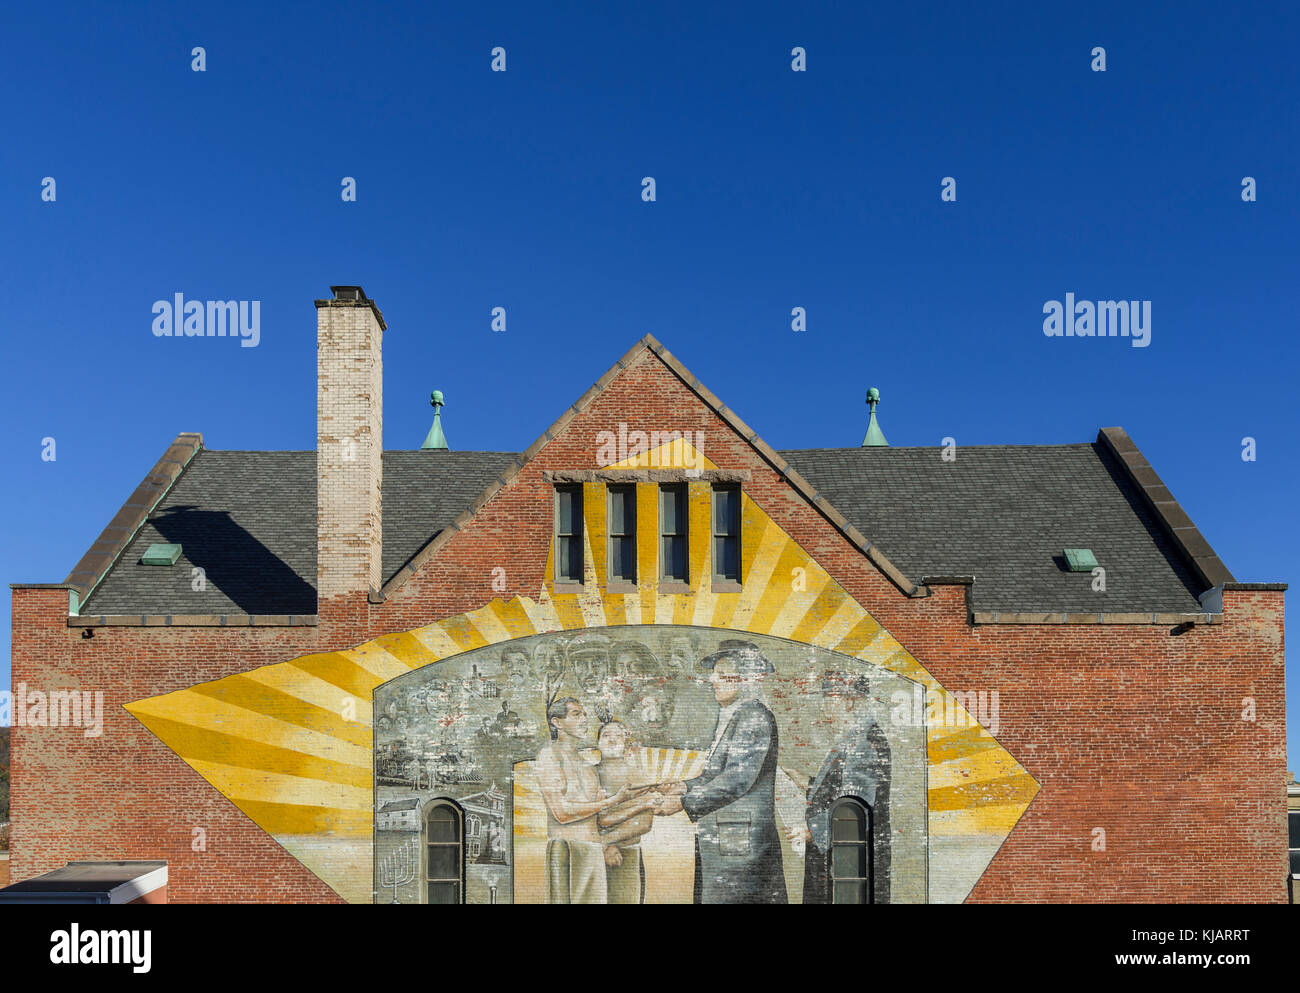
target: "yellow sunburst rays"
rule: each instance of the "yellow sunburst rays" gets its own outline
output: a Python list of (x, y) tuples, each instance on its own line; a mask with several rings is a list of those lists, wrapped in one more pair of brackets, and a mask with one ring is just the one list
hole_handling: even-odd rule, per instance
[(656, 748), (636, 746), (627, 750), (628, 760), (638, 771), (637, 782), (658, 783), (667, 780), (683, 780), (693, 778), (699, 774), (704, 764), (704, 755), (694, 750), (666, 747)]
[[(671, 779), (685, 780), (698, 775), (704, 765), (704, 755), (692, 749), (632, 747), (627, 752), (628, 761), (637, 771), (636, 782), (660, 782)], [(533, 761), (525, 761), (514, 765), (514, 833), (516, 837), (546, 840), (548, 836), (546, 806), (539, 787)]]
[[(821, 647), (891, 671), (922, 684), (937, 713), (964, 715), (960, 721), (927, 722), (930, 835), (1006, 837), (1040, 787), (983, 725), (965, 723), (969, 712), (747, 496), (743, 496), (742, 588), (737, 592), (713, 589), (710, 540), (691, 543), (691, 592), (661, 592), (658, 582), (658, 487), (637, 484), (637, 549), (642, 571), (637, 592), (608, 594), (603, 486), (585, 494), (584, 564), (594, 581), (577, 592), (555, 591), (553, 543), (539, 597), (492, 601), (478, 609), (399, 634), (387, 635), (349, 651), (312, 655), (130, 704), (127, 709), (258, 824), (288, 846), (287, 836), (369, 840), (373, 825), (372, 732), (371, 695), (377, 687), (403, 673), (479, 648), (539, 633), (641, 623), (678, 624), (771, 635)], [(353, 899), (367, 899), (368, 858), (341, 857), (328, 846), (294, 843), (290, 850), (330, 886)], [(637, 465), (716, 467), (699, 453), (679, 442), (614, 467), (631, 469)], [(708, 484), (688, 485), (691, 532), (710, 535)], [(515, 823), (529, 829), (527, 777), (514, 785), (527, 815)]]

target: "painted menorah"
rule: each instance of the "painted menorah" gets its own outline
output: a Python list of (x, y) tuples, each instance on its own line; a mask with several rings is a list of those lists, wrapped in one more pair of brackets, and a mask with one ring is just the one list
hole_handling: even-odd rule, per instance
[(398, 888), (414, 880), (419, 861), (418, 841), (413, 839), (402, 844), (387, 856), (380, 860), (379, 869), (379, 884), (381, 888), (393, 887), (393, 904), (399, 904)]

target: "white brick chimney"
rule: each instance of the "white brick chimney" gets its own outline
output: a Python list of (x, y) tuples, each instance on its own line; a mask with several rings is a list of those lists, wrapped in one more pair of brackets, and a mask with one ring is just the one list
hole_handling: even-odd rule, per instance
[(382, 335), (386, 325), (380, 311), (359, 286), (332, 286), (333, 299), (316, 300), (318, 323), (317, 502), (317, 603), (342, 594), (365, 594), (381, 587), (382, 509)]

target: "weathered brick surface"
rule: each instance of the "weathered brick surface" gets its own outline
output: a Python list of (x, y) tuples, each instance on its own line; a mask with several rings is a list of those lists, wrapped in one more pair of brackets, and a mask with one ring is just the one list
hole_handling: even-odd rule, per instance
[[(76, 729), (15, 728), (13, 747), (13, 877), (20, 880), (75, 858), (167, 858), (171, 900), (330, 900), (332, 893), (120, 708), (121, 704), (322, 649), (343, 647), (477, 608), (495, 596), (538, 594), (552, 528), (552, 489), (542, 473), (594, 467), (597, 431), (618, 429), (705, 431), (704, 454), (723, 470), (750, 471), (747, 493), (950, 690), (998, 690), (1001, 742), (1041, 784), (1041, 791), (970, 895), (976, 901), (1279, 901), (1286, 867), (1283, 595), (1268, 591), (1226, 592), (1222, 625), (1199, 625), (1178, 635), (1162, 625), (968, 625), (963, 589), (943, 586), (929, 599), (907, 598), (649, 352), (571, 421), (432, 561), (382, 605), (369, 605), (361, 592), (321, 597), (319, 628), (244, 629), (98, 628), (90, 641), (66, 626), (66, 595), (60, 590), (14, 591), (13, 679), (34, 686), (105, 690), (104, 738), (84, 739)], [(191, 827), (207, 826), (208, 852), (191, 852)], [(508, 592), (492, 591), (493, 567), (505, 566)], [(1105, 829), (1106, 850), (1093, 851), (1094, 828)], [(1246, 697), (1254, 699), (1255, 721), (1241, 719)]]
[[(311, 628), (183, 628), (99, 627), (88, 641), (66, 625), (67, 595), (63, 590), (14, 590), (13, 683), (41, 690), (72, 688), (103, 692), (103, 735), (87, 739), (79, 728), (13, 727), (11, 877), (17, 882), (77, 859), (167, 859), (171, 901), (331, 901), (335, 895), (129, 714), (123, 704), (315, 651), (318, 631)], [(205, 830), (207, 852), (193, 852), (193, 828)]]

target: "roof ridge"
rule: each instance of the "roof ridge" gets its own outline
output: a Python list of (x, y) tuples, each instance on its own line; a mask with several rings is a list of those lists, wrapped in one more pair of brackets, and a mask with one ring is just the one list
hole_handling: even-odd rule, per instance
[(729, 408), (652, 335), (647, 332), (539, 437), (475, 500), (472, 506), (432, 539), (395, 575), (382, 586), (376, 598), (382, 601), (396, 591), (457, 532), (544, 447), (599, 396), (622, 371), (644, 360), (647, 352), (655, 357), (779, 473), (816, 510), (854, 545), (907, 596), (923, 596), (927, 592), (923, 586), (905, 576), (886, 556), (819, 493), (785, 459)]
[[(398, 448), (383, 449), (382, 454), (399, 453), (419, 454), (425, 452), (424, 457), (436, 458), (461, 455), (504, 455), (517, 456), (519, 452), (507, 450), (483, 449), (467, 449), (445, 450), (434, 456), (427, 455), (427, 450)], [(272, 455), (292, 454), (315, 455), (318, 450), (314, 448), (304, 449), (213, 449), (204, 447), (203, 452), (207, 454)]]
[[(856, 445), (852, 446), (805, 448), (789, 448), (777, 450), (784, 452), (876, 452), (885, 453), (895, 451), (935, 451), (949, 447), (944, 445), (910, 445), (866, 446)], [(1083, 449), (1096, 447), (1096, 442), (1088, 442), (1067, 442), (1057, 443), (963, 444), (956, 446), (960, 449), (984, 449), (993, 450), (1026, 449), (1034, 450), (1072, 448)]]
[(383, 584), (374, 599), (381, 602), (393, 594), (450, 540), (488, 502), (553, 438), (576, 416), (599, 396), (620, 372), (644, 360), (647, 350), (653, 350), (652, 346), (662, 347), (651, 335), (646, 334), (629, 349), (543, 432), (538, 438), (521, 453), (514, 453), (514, 458), (497, 479), (481, 492), (472, 504), (441, 531), (434, 535), (408, 562)]

